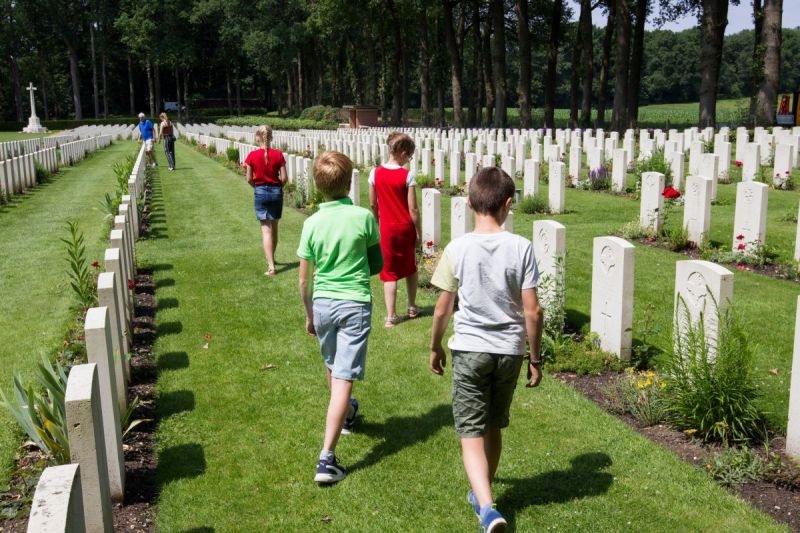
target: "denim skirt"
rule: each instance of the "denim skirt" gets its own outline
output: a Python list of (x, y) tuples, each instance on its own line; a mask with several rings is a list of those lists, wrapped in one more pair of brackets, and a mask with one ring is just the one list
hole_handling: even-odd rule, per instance
[(283, 190), (281, 186), (263, 185), (259, 185), (254, 188), (254, 205), (257, 219), (260, 221), (269, 220), (276, 220), (280, 219), (282, 215), (283, 199)]

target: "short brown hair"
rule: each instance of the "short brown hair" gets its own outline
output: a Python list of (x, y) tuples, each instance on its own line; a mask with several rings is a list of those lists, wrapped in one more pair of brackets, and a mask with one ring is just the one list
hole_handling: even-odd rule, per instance
[(345, 155), (339, 152), (333, 151), (326, 151), (318, 155), (315, 160), (313, 169), (314, 179), (317, 188), (322, 194), (328, 198), (335, 199), (347, 196), (350, 189), (353, 167), (352, 161)]
[(484, 167), (471, 179), (469, 189), (469, 200), (473, 210), (481, 215), (493, 215), (497, 214), (509, 198), (513, 197), (515, 193), (515, 184), (512, 178), (502, 169), (495, 167)]
[(390, 135), (391, 142), (387, 138), (387, 142), (391, 155), (396, 157), (402, 155), (410, 157), (415, 153), (415, 144), (412, 138), (408, 134), (396, 132)]
[(393, 131), (387, 136), (386, 143), (387, 146), (391, 147), (394, 142), (399, 136), (403, 135), (403, 133), (399, 131)]

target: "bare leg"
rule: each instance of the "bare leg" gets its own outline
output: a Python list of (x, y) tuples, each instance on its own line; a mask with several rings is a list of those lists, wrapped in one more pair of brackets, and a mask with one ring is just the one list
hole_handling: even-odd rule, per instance
[(387, 313), (387, 318), (392, 318), (396, 316), (396, 305), (397, 283), (396, 281), (389, 281), (384, 283), (384, 290), (385, 302)]
[(494, 479), (499, 463), (502, 450), (502, 431), (498, 428), (490, 428), (484, 439), (484, 447), (489, 469), (489, 478), (490, 482)]
[(272, 243), (273, 261), (275, 256), (278, 243), (278, 230), (279, 220), (272, 220)]
[(268, 265), (268, 271), (274, 271), (275, 267), (274, 260), (274, 249), (273, 240), (272, 221), (261, 221), (262, 239), (262, 244)]
[(490, 466), (487, 458), (485, 446), (485, 437), (461, 438), (462, 453), (465, 470), (474, 494), (481, 508), (488, 504), (493, 503), (490, 480)]
[(406, 278), (407, 291), (408, 297), (408, 307), (416, 307), (416, 296), (418, 285), (418, 274), (415, 270), (415, 272)]
[(327, 413), (325, 434), (323, 446), (323, 450), (334, 451), (338, 441), (342, 428), (344, 420), (350, 409), (350, 401), (353, 383), (348, 381), (329, 376), (330, 384), (330, 400)]

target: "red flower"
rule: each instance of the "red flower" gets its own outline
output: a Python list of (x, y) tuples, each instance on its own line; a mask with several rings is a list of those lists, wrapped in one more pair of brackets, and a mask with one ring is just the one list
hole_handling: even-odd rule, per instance
[(742, 240), (746, 237), (742, 234), (740, 234), (736, 236), (736, 240)]
[(205, 340), (210, 341), (212, 338), (213, 337), (209, 334), (207, 332), (204, 336)]
[(428, 241), (424, 244), (429, 247), (430, 247), (434, 246), (434, 242), (431, 240), (432, 241)]
[(744, 250), (746, 249), (746, 245), (744, 243), (740, 243), (737, 245), (737, 249), (740, 250)]
[(663, 196), (668, 199), (675, 199), (680, 197), (681, 193), (677, 190), (672, 187), (666, 187), (662, 193)]
[(133, 291), (135, 288), (135, 284), (133, 280), (129, 279), (128, 278), (127, 283), (128, 287), (130, 291)]
[(736, 162), (735, 160), (735, 165), (738, 167), (744, 166), (742, 162), (737, 160)]
[(746, 268), (744, 264), (742, 263), (737, 263), (736, 268), (740, 270), (745, 270)]
[(92, 267), (97, 269), (98, 268), (100, 267), (99, 262), (100, 261), (93, 261), (91, 264)]

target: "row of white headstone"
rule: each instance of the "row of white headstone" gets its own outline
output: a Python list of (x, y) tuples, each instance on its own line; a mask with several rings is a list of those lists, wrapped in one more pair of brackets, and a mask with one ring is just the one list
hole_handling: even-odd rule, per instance
[(57, 171), (58, 165), (57, 148), (46, 148), (8, 159), (0, 162), (0, 201), (7, 200), (12, 196), (22, 194), (37, 184), (36, 167), (36, 162), (52, 173)]
[(139, 222), (136, 201), (143, 189), (145, 172), (144, 152), (141, 148), (128, 183), (128, 194), (123, 196), (104, 256), (105, 271), (98, 276), (98, 307), (88, 309), (85, 317), (84, 330), (88, 363), (73, 367), (69, 373), (65, 397), (68, 436), (72, 464), (48, 468), (43, 472), (35, 493), (28, 525), (28, 532), (47, 533), (74, 531), (101, 532), (113, 531), (112, 502), (121, 502), (124, 497), (125, 473), (122, 440), (121, 419), (127, 409), (127, 389), (130, 378), (130, 369), (127, 355), (132, 343), (131, 334), (134, 305), (133, 292), (129, 287), (129, 281), (135, 278), (135, 243), (139, 233)]
[(43, 146), (43, 140), (40, 138), (29, 138), (3, 142), (0, 142), (0, 161), (6, 160), (15, 157), (40, 150)]
[(92, 137), (66, 143), (61, 145), (59, 151), (61, 165), (68, 166), (72, 166), (85, 158), (89, 154), (99, 149), (109, 146), (112, 141), (112, 135), (104, 135), (96, 137)]

